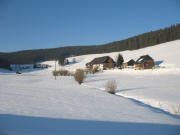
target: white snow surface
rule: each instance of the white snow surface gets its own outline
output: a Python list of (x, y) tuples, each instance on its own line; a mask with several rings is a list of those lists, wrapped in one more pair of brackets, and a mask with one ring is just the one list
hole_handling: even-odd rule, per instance
[[(164, 62), (159, 69), (139, 71), (133, 69), (119, 70), (117, 69), (105, 71), (93, 75), (89, 75), (88, 74), (82, 86), (75, 82), (73, 77), (57, 77), (56, 81), (52, 75), (52, 71), (54, 67), (48, 69), (24, 72), (21, 74), (17, 74), (4, 70), (0, 70), (0, 135), (76, 135), (101, 135), (124, 134), (132, 135), (136, 134), (141, 135), (180, 135), (180, 116), (174, 114), (178, 114), (178, 107), (180, 104), (180, 86), (179, 82), (180, 78), (180, 56), (179, 52), (180, 46), (180, 40), (170, 42), (155, 46), (133, 51), (127, 51), (121, 52), (126, 62), (132, 58), (136, 58), (136, 59), (142, 55), (148, 54), (156, 60), (163, 60)], [(119, 52), (114, 53), (86, 55), (75, 57), (77, 62), (63, 67), (57, 67), (74, 71), (78, 68), (85, 68), (85, 64), (94, 58), (108, 55), (114, 58)], [(117, 86), (116, 95), (110, 94), (104, 91), (104, 86), (107, 81), (113, 79), (117, 81)], [(43, 62), (45, 63), (55, 65), (54, 61)]]
[[(129, 59), (138, 59), (140, 56), (148, 54), (156, 61), (163, 61), (159, 68), (151, 70), (141, 70), (127, 69), (119, 70), (117, 69), (109, 71), (104, 71), (104, 73), (96, 75), (89, 79), (95, 78), (95, 80), (104, 80), (102, 81), (86, 81), (87, 85), (94, 86), (99, 88), (103, 88), (106, 81), (113, 79), (117, 81), (118, 85), (118, 89), (116, 94), (126, 97), (135, 99), (144, 103), (164, 110), (173, 114), (180, 114), (180, 86), (179, 82), (180, 78), (180, 52), (179, 54), (180, 46), (180, 40), (177, 40), (166, 43), (133, 51), (126, 51), (120, 52), (123, 56), (126, 63)], [(85, 68), (85, 64), (93, 59), (97, 57), (105, 56), (109, 56), (115, 59), (119, 52), (113, 52), (114, 53), (100, 54), (96, 54), (80, 56), (76, 57), (77, 64), (69, 65), (64, 68), (71, 70), (70, 71), (75, 70), (78, 68)]]

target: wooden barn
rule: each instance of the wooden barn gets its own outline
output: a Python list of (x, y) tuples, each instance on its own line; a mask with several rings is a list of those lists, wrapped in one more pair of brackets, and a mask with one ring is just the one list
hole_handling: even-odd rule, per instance
[(103, 70), (110, 69), (115, 67), (115, 63), (113, 59), (112, 58), (108, 56), (103, 56), (105, 57), (99, 57), (94, 59), (90, 62), (86, 64), (86, 67), (89, 68), (90, 68), (90, 67), (94, 69), (94, 68), (98, 68), (99, 70)]
[(127, 62), (127, 66), (134, 66), (135, 65), (135, 61), (132, 59)]
[(141, 70), (146, 69), (151, 69), (155, 66), (155, 62), (154, 62), (153, 58), (148, 55), (144, 55), (142, 56), (136, 61), (135, 65), (135, 69)]
[(129, 68), (134, 66), (135, 64), (135, 62), (132, 58), (131, 60), (127, 61), (129, 62), (123, 63), (122, 67), (125, 68)]

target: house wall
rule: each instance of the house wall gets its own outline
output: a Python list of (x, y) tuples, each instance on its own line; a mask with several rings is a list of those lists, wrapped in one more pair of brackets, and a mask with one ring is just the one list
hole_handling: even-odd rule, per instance
[(136, 70), (140, 70), (144, 69), (144, 64), (136, 64), (135, 67)]
[(145, 62), (144, 65), (144, 69), (152, 69), (155, 65), (153, 61), (147, 61), (149, 62)]
[(137, 64), (135, 65), (135, 69), (139, 70), (148, 69), (152, 69), (154, 66), (154, 61), (148, 61), (146, 62), (145, 62), (141, 64)]

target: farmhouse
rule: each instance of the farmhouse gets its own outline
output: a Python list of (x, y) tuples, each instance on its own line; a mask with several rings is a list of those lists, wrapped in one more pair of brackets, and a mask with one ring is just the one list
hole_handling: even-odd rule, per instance
[(132, 59), (130, 60), (129, 61), (125, 63), (124, 62), (122, 66), (123, 68), (132, 67), (135, 65), (135, 61)]
[(135, 69), (141, 70), (144, 69), (152, 69), (155, 65), (153, 58), (148, 55), (144, 55), (142, 56), (136, 61), (135, 65)]
[(86, 67), (89, 68), (94, 68), (92, 69), (97, 68), (100, 70), (103, 70), (110, 69), (115, 67), (115, 63), (113, 59), (112, 58), (108, 56), (103, 56), (105, 57), (99, 57), (94, 59), (90, 62), (86, 64)]
[(135, 61), (132, 59), (127, 62), (127, 66), (134, 66), (135, 65)]

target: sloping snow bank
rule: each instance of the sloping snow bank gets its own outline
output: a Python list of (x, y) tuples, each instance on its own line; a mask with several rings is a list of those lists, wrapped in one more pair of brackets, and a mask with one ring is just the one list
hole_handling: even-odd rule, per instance
[[(118, 94), (129, 98), (133, 98), (149, 105), (160, 108), (173, 114), (180, 114), (180, 92), (179, 90), (180, 86), (179, 82), (180, 78), (180, 52), (179, 54), (180, 46), (180, 40), (175, 40), (177, 41), (172, 41), (154, 46), (141, 49), (132, 51), (126, 51), (120, 52), (123, 56), (125, 61), (132, 59), (137, 59), (141, 56), (147, 54), (153, 57), (155, 61), (163, 61), (159, 68), (151, 70), (144, 70), (124, 69), (121, 71), (117, 69), (116, 70), (106, 71), (106, 74), (101, 74), (101, 78), (106, 78), (102, 83), (98, 81), (98, 83), (91, 81), (90, 85), (96, 86), (101, 88), (108, 79), (114, 79), (120, 82), (119, 91), (120, 89), (139, 88), (145, 86), (145, 88), (139, 90), (137, 89), (133, 91), (125, 91), (117, 93)], [(85, 68), (85, 64), (89, 62), (93, 59), (97, 57), (106, 56), (111, 56), (114, 60), (119, 52), (113, 52), (113, 53), (85, 55), (69, 58), (69, 62), (74, 58), (76, 59), (76, 63), (68, 65), (64, 67), (59, 68), (64, 68), (74, 72), (78, 68)], [(125, 84), (122, 88), (122, 82)]]
[(117, 89), (116, 94), (125, 97), (135, 99), (144, 103), (161, 109), (171, 113), (174, 114), (180, 114), (180, 93), (179, 89), (180, 85), (178, 80), (180, 80), (180, 74), (148, 74), (148, 72), (144, 73), (127, 74), (123, 72), (127, 72), (126, 71), (120, 70), (111, 70), (109, 71), (105, 71), (102, 73), (98, 73), (94, 75), (88, 75), (84, 84), (84, 85), (98, 89), (103, 90), (104, 90), (105, 83), (109, 80), (116, 80), (117, 84)]
[[(163, 60), (164, 61), (161, 65), (161, 67), (165, 67), (160, 71), (164, 71), (166, 70), (167, 72), (178, 71), (179, 73), (180, 63), (180, 52), (179, 54), (180, 46), (180, 40), (177, 40), (173, 41), (161, 44), (154, 46), (141, 49), (132, 51), (126, 51), (120, 52), (123, 55), (125, 62), (131, 60), (129, 59), (133, 59), (137, 60), (140, 56), (148, 54), (153, 57), (155, 61)], [(70, 70), (74, 70), (78, 68), (85, 68), (85, 64), (89, 62), (95, 58), (98, 57), (106, 56), (110, 56), (115, 60), (119, 52), (112, 52), (113, 53), (95, 54), (85, 55), (74, 57), (73, 57), (69, 58), (70, 63), (71, 62), (73, 58), (77, 59), (76, 60), (76, 63), (65, 66), (65, 68), (69, 69)]]
[[(156, 113), (156, 111), (151, 108), (146, 108), (137, 105), (127, 100), (107, 93), (102, 91), (97, 90), (93, 88), (86, 88), (80, 85), (75, 81), (73, 77), (57, 77), (57, 80), (54, 80), (52, 73), (45, 69), (45, 70), (34, 72), (24, 73), (19, 75), (15, 74), (11, 74), (5, 75), (0, 74), (0, 83), (1, 81), (0, 90), (0, 114), (10, 114), (41, 117), (46, 117), (68, 119), (91, 120), (106, 121), (137, 122), (150, 123), (179, 124), (180, 120), (174, 118), (162, 113), (163, 114)], [(145, 116), (148, 115), (149, 117)]]

